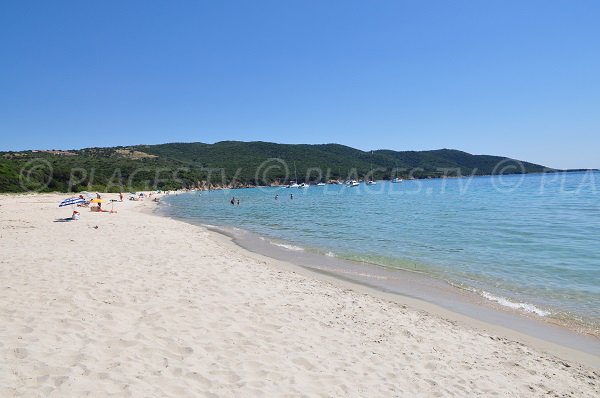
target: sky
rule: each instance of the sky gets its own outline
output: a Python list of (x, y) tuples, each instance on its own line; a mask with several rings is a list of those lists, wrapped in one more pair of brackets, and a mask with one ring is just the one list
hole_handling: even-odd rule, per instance
[(285, 143), (338, 143), (362, 149), (418, 150), (452, 148), (478, 154), (502, 155), (558, 168), (600, 168), (600, 2), (593, 0), (564, 1), (412, 1), (260, 1), (16, 1), (0, 1), (0, 150), (57, 149), (177, 142), (266, 141)]

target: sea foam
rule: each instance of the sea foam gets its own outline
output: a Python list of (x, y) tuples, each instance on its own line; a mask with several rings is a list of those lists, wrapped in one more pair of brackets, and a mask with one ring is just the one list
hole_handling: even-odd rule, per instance
[(524, 312), (534, 313), (539, 316), (545, 317), (551, 314), (550, 312), (541, 309), (531, 304), (527, 303), (513, 302), (506, 298), (495, 296), (483, 290), (480, 294), (485, 298), (489, 300), (497, 303), (503, 306), (511, 308), (526, 311)]
[(305, 250), (301, 247), (288, 244), (278, 243), (271, 241), (270, 243), (276, 246), (284, 248), (288, 250), (297, 251), (303, 251)]

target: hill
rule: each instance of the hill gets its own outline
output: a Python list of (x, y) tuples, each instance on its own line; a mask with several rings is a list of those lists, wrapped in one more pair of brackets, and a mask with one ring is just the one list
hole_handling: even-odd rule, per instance
[(13, 152), (0, 152), (0, 192), (20, 192), (29, 190), (75, 192), (82, 190), (107, 191), (186, 188), (210, 184), (214, 186), (282, 184), (294, 179), (310, 182), (352, 178), (368, 178), (372, 173), (376, 179), (389, 179), (395, 176), (406, 178), (427, 178), (501, 174), (535, 173), (553, 170), (537, 164), (522, 162), (498, 156), (474, 155), (457, 150), (445, 149), (426, 151), (403, 151), (381, 150), (367, 152), (339, 144), (308, 145), (279, 144), (264, 142), (223, 141), (214, 144), (194, 143), (177, 143), (106, 148), (89, 148), (77, 150), (44, 150)]

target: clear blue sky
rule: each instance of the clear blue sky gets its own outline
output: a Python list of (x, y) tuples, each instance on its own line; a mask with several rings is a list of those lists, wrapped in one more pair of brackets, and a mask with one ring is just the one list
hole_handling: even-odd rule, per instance
[(192, 141), (259, 140), (289, 143), (340, 143), (364, 149), (420, 150), (447, 147), (475, 153), (505, 155), (561, 168), (600, 167), (600, 1), (285, 1), (7, 1), (0, 2), (0, 150), (70, 148)]

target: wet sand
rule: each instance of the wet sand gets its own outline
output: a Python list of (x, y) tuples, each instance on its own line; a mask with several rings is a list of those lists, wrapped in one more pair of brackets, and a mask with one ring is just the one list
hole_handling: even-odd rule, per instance
[(527, 337), (581, 351), (600, 358), (600, 339), (598, 330), (592, 331), (559, 323), (555, 319), (542, 317), (522, 311), (509, 309), (484, 298), (474, 292), (460, 288), (424, 273), (378, 266), (371, 264), (341, 259), (303, 250), (287, 243), (273, 242), (269, 239), (244, 230), (211, 226), (207, 226), (208, 229), (225, 235), (242, 248), (280, 261), (284, 261), (317, 273), (315, 277), (324, 274), (356, 284), (369, 288), (370, 292), (390, 293), (418, 300), (457, 314), (462, 315), (519, 333)]

